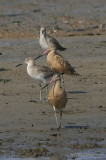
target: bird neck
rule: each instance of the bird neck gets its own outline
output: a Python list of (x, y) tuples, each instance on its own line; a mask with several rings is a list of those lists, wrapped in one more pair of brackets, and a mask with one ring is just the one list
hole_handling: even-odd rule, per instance
[(27, 69), (28, 68), (35, 66), (35, 62), (33, 61), (27, 65)]
[(55, 50), (52, 50), (48, 53), (51, 55), (55, 55)]
[(61, 81), (59, 80), (58, 79), (55, 85), (55, 89), (61, 88)]
[(40, 35), (40, 37), (46, 37), (46, 32), (41, 33), (43, 32), (41, 30)]
[(44, 36), (42, 32), (40, 32), (40, 37), (43, 37)]

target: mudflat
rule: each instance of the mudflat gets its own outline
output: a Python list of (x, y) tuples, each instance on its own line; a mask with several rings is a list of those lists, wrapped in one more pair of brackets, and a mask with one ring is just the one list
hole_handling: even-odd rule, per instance
[[(106, 118), (106, 52), (106, 41), (105, 14), (106, 4), (105, 0), (83, 1), (84, 0), (74, 1), (63, 1), (57, 0), (53, 2), (51, 1), (30, 1), (25, 0), (11, 3), (11, 1), (1, 0), (0, 16), (0, 29), (1, 27), (0, 36), (0, 159), (13, 158), (34, 158), (46, 160), (72, 159), (81, 160), (86, 158), (87, 160), (92, 159), (99, 159), (101, 160), (106, 158)], [(29, 77), (26, 70), (26, 64), (24, 64), (24, 60), (28, 57), (36, 57), (43, 52), (42, 48), (39, 45), (39, 30), (41, 25), (47, 25), (48, 33), (56, 38), (61, 44), (68, 49), (64, 52), (58, 51), (63, 57), (67, 59), (80, 75), (81, 76), (64, 76), (65, 84), (65, 88), (68, 98), (68, 102), (63, 112), (62, 129), (57, 131), (54, 112), (51, 106), (46, 102), (38, 102), (39, 98), (39, 87), (36, 80)], [(46, 56), (45, 56), (35, 61), (36, 64), (46, 65)], [(45, 100), (45, 90), (43, 90), (43, 97)], [(24, 65), (17, 67), (15, 66), (20, 63)]]

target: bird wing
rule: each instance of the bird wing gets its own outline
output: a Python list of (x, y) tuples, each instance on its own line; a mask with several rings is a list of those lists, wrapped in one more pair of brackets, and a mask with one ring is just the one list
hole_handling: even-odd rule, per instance
[[(57, 72), (61, 72), (65, 70), (64, 69), (66, 68), (66, 62), (64, 58), (59, 54), (57, 53), (56, 55), (56, 52), (54, 58), (53, 56), (53, 61), (51, 63), (49, 62), (50, 63), (50, 67), (53, 68), (53, 69), (59, 71)], [(64, 73), (65, 72), (63, 72), (63, 73)]]
[(44, 78), (49, 78), (51, 77), (56, 73), (48, 67), (44, 66), (43, 65), (41, 69), (41, 65), (39, 68), (39, 72), (43, 72), (44, 76)]
[[(77, 75), (77, 74), (74, 68), (69, 64), (69, 62), (63, 58), (60, 54), (55, 54), (55, 63), (57, 65), (56, 68), (58, 68), (58, 70), (60, 70), (61, 73), (63, 73), (68, 71), (70, 74)], [(57, 61), (57, 62), (56, 61)], [(55, 66), (54, 66), (55, 67)]]
[(62, 47), (58, 41), (54, 38), (49, 35), (46, 35), (46, 40), (48, 45), (51, 46), (49, 45), (54, 45), (55, 46), (57, 50), (65, 50), (67, 48)]
[(50, 44), (59, 45), (59, 42), (54, 38), (49, 35), (46, 35), (47, 43)]
[(80, 75), (75, 71), (74, 67), (71, 66), (71, 64), (68, 64), (70, 63), (66, 60), (65, 62), (67, 66), (68, 70), (69, 68), (70, 74), (76, 75)]

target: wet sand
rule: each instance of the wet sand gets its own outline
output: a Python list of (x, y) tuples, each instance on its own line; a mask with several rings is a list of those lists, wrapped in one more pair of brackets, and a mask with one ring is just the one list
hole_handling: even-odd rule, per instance
[[(13, 158), (13, 157), (20, 158), (30, 158), (28, 157), (43, 159), (49, 159), (53, 160), (60, 159), (75, 159), (81, 160), (85, 158), (88, 160), (91, 159), (101, 160), (106, 158), (106, 141), (105, 137), (106, 133), (106, 68), (106, 32), (105, 28), (100, 29), (100, 24), (105, 22), (105, 12), (104, 8), (105, 0), (100, 1), (95, 0), (95, 3), (91, 5), (91, 1), (85, 1), (81, 0), (76, 2), (68, 1), (65, 8), (61, 7), (64, 1), (60, 2), (59, 0), (56, 7), (54, 4), (58, 1), (48, 1), (43, 2), (31, 1), (30, 3), (26, 0), (12, 3), (12, 7), (6, 0), (1, 2), (1, 6), (0, 11), (2, 16), (0, 16), (0, 25), (1, 29), (0, 34), (0, 159)], [(43, 52), (39, 45), (38, 39), (39, 35), (39, 28), (42, 24), (47, 25), (49, 33), (50, 34), (57, 38), (62, 45), (68, 48), (67, 51), (61, 53), (71, 64), (81, 76), (74, 77), (72, 76), (64, 76), (67, 95), (68, 95), (68, 102), (63, 114), (62, 129), (57, 131), (54, 113), (52, 107), (47, 102), (43, 103), (38, 103), (39, 97), (39, 88), (37, 82), (28, 76), (26, 70), (26, 66), (23, 61), (29, 56), (35, 58), (38, 54)], [(41, 63), (42, 65), (46, 65), (46, 56), (36, 61), (37, 64)], [(58, 25), (59, 29), (54, 32), (53, 27)], [(15, 66), (20, 63), (23, 63), (24, 65), (16, 68)], [(87, 7), (87, 11), (83, 10), (84, 6)], [(45, 89), (43, 92), (43, 96), (45, 99)], [(56, 14), (52, 17), (53, 14), (56, 9)], [(65, 9), (67, 9), (67, 13), (65, 13)], [(80, 4), (80, 10), (78, 7)], [(71, 10), (71, 16), (70, 13), (70, 8)]]

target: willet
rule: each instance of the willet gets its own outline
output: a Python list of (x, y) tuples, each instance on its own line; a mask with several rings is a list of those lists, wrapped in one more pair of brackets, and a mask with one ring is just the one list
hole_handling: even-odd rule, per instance
[[(37, 80), (39, 84), (40, 88), (40, 101), (42, 101), (42, 88), (41, 84), (42, 82), (46, 84), (50, 79), (51, 79), (55, 72), (53, 71), (49, 68), (45, 66), (35, 65), (35, 63), (34, 59), (29, 57), (29, 58), (26, 59), (25, 62), (27, 65), (27, 72), (29, 76)], [(47, 93), (46, 91), (46, 95), (47, 97)]]
[(63, 47), (62, 47), (57, 40), (49, 35), (47, 35), (46, 30), (46, 28), (45, 27), (41, 27), (40, 32), (40, 37), (39, 42), (41, 47), (45, 50), (47, 50), (48, 49), (50, 45), (54, 45), (55, 46), (57, 50), (65, 51), (67, 49)]

